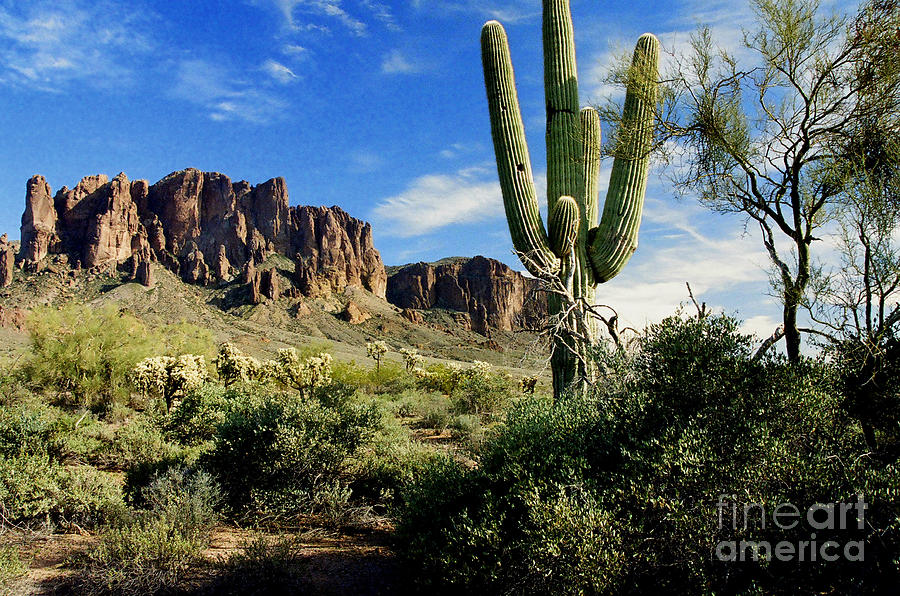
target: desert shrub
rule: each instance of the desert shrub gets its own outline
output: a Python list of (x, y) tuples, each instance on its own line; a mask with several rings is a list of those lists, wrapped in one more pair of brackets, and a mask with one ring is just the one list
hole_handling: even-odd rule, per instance
[(4, 544), (0, 546), (0, 593), (6, 594), (8, 588), (12, 581), (25, 574), (28, 570), (28, 566), (21, 558), (18, 550), (15, 546)]
[(439, 391), (451, 397), (454, 401), (454, 409), (460, 413), (477, 414), (497, 412), (510, 403), (516, 392), (516, 385), (511, 376), (504, 372), (496, 373), (488, 362), (476, 361), (466, 367), (456, 364), (445, 365), (436, 364), (423, 369), (419, 368), (414, 371), (417, 377), (420, 388), (432, 391)]
[(126, 401), (130, 393), (129, 373), (140, 360), (152, 355), (185, 353), (189, 347), (194, 353), (205, 354), (210, 350), (209, 333), (187, 324), (169, 325), (151, 331), (137, 318), (110, 305), (99, 309), (78, 305), (71, 305), (58, 309), (47, 307), (34, 309), (27, 320), (31, 341), (29, 352), (18, 370), (19, 380), (36, 390), (54, 393), (61, 402), (71, 405), (84, 405), (99, 409), (106, 409), (116, 402)]
[(140, 415), (133, 418), (129, 423), (122, 426), (116, 430), (107, 455), (107, 465), (115, 465), (124, 469), (140, 464), (175, 457), (183, 451), (182, 447), (168, 441), (158, 422), (145, 415)]
[(411, 439), (408, 430), (393, 419), (389, 419), (374, 435), (371, 441), (364, 445), (354, 457), (350, 469), (352, 480), (351, 487), (355, 497), (378, 506), (392, 504), (402, 488), (412, 481), (419, 471), (435, 456), (435, 452), (421, 443)]
[(25, 455), (47, 454), (58, 460), (64, 445), (65, 437), (65, 425), (60, 419), (60, 411), (42, 404), (32, 402), (13, 406), (0, 406), (0, 457), (15, 457)]
[(305, 569), (300, 552), (301, 544), (298, 535), (270, 536), (260, 533), (239, 543), (239, 549), (231, 554), (226, 560), (218, 565), (219, 573), (210, 592), (215, 594), (236, 595), (264, 595), (276, 593), (303, 593), (301, 571)]
[(63, 526), (74, 524), (83, 527), (93, 527), (107, 519), (119, 515), (123, 506), (120, 488), (112, 476), (89, 466), (65, 467), (52, 460), (45, 454), (0, 458), (0, 507), (9, 521), (26, 523), (48, 519)]
[(377, 426), (380, 418), (373, 407), (344, 402), (332, 406), (324, 405), (317, 400), (304, 400), (290, 394), (282, 394), (269, 389), (248, 387), (227, 413), (219, 429), (212, 450), (203, 458), (204, 466), (216, 474), (223, 488), (228, 505), (235, 511), (271, 510), (296, 512), (315, 500), (316, 492), (337, 480), (347, 459), (365, 442)]
[(422, 418), (421, 425), (426, 428), (431, 428), (438, 432), (444, 431), (447, 427), (450, 421), (451, 416), (450, 411), (451, 404), (447, 398), (440, 394), (432, 394), (423, 399), (419, 406), (419, 412)]
[(334, 379), (354, 387), (361, 392), (372, 395), (396, 394), (415, 388), (416, 384), (415, 378), (410, 374), (399, 363), (389, 360), (383, 360), (380, 367), (370, 368), (358, 365), (354, 362), (336, 362), (333, 368)]
[(219, 425), (224, 421), (226, 412), (236, 395), (240, 395), (240, 391), (234, 391), (234, 386), (225, 388), (212, 384), (206, 384), (187, 392), (177, 407), (168, 412), (163, 424), (167, 436), (183, 445), (199, 445), (214, 439)]
[(99, 593), (150, 594), (172, 591), (181, 586), (189, 569), (201, 560), (201, 553), (208, 544), (210, 532), (216, 520), (215, 508), (219, 500), (218, 488), (209, 474), (187, 469), (173, 469), (155, 478), (143, 491), (143, 500), (148, 508), (136, 511), (128, 518), (101, 533), (98, 544), (84, 557), (79, 589), (85, 592)]
[(476, 360), (472, 366), (462, 371), (460, 381), (454, 394), (454, 407), (456, 411), (466, 414), (484, 414), (498, 412), (510, 402), (515, 394), (516, 385), (511, 376), (504, 372), (494, 372), (490, 364)]
[(480, 419), (477, 415), (469, 414), (460, 414), (451, 419), (448, 426), (451, 430), (451, 437), (457, 441), (461, 441), (472, 447), (477, 447), (483, 439), (485, 434)]
[[(895, 463), (874, 460), (868, 453), (859, 428), (844, 410), (830, 370), (820, 362), (808, 361), (792, 365), (779, 358), (753, 359), (751, 339), (738, 332), (738, 322), (725, 316), (700, 319), (670, 318), (647, 329), (633, 353), (599, 352), (599, 366), (608, 377), (589, 398), (570, 398), (555, 402), (527, 399), (513, 406), (505, 425), (486, 439), (474, 470), (448, 459), (431, 467), (403, 491), (398, 510), (398, 542), (404, 555), (434, 589), (506, 593), (643, 593), (655, 590), (670, 593), (872, 593), (897, 583), (896, 560), (900, 554), (900, 474)], [(816, 503), (855, 502), (857, 493), (865, 494), (867, 529), (819, 530), (817, 540), (865, 541), (865, 560), (800, 565), (771, 558), (744, 562), (714, 561), (713, 551), (722, 540), (811, 541), (811, 527), (801, 525), (790, 530), (756, 524), (735, 529), (719, 524), (717, 503), (722, 495), (740, 495), (739, 503), (759, 503), (771, 512), (778, 503), (793, 503), (801, 512)]]

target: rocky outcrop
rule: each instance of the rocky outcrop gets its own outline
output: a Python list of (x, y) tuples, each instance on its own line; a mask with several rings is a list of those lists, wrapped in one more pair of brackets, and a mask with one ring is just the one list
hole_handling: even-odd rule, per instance
[(468, 313), (473, 330), (487, 336), (490, 329), (509, 331), (519, 328), (537, 326), (546, 312), (545, 298), (535, 291), (537, 286), (535, 281), (525, 277), (498, 261), (479, 256), (469, 259), (457, 258), (437, 263), (419, 263), (408, 265), (396, 271), (388, 280), (386, 296), (388, 301), (403, 309), (427, 309), (436, 307)]
[(373, 316), (359, 307), (355, 302), (351, 300), (347, 304), (341, 313), (341, 318), (351, 324), (356, 325), (360, 324), (371, 318)]
[(349, 285), (363, 288), (382, 298), (386, 295), (387, 277), (379, 252), (373, 248), (371, 224), (351, 217), (337, 206), (329, 208), (321, 207), (300, 207), (292, 210), (291, 240), (296, 266), (295, 282), (305, 294), (314, 295), (341, 290)]
[(57, 213), (55, 208), (50, 186), (42, 176), (36, 175), (29, 180), (26, 186), (26, 206), (21, 221), (21, 247), (20, 252), (22, 261), (27, 269), (37, 268), (42, 260), (47, 256), (51, 248), (55, 248), (58, 240), (56, 232)]
[[(234, 183), (224, 174), (189, 169), (172, 173), (153, 185), (141, 180), (131, 182), (121, 173), (111, 181), (103, 175), (85, 177), (72, 189), (64, 187), (53, 196), (49, 184), (39, 175), (29, 180), (26, 192), (26, 208), (22, 218), (20, 258), (27, 267), (36, 269), (48, 254), (63, 254), (87, 268), (116, 266), (141, 253), (140, 259), (131, 261), (134, 274), (145, 255), (179, 274), (186, 282), (202, 284), (229, 279), (234, 271), (241, 271), (246, 284), (256, 277), (255, 266), (276, 252), (296, 261), (294, 282), (300, 292), (310, 296), (342, 291), (348, 286), (358, 286), (384, 298), (387, 278), (380, 255), (373, 245), (370, 224), (351, 217), (339, 207), (291, 207), (285, 179), (276, 177), (254, 187), (244, 181)], [(274, 277), (268, 293), (277, 295), (297, 291), (289, 287), (283, 293)]]
[(14, 274), (15, 256), (14, 248), (10, 245), (6, 233), (0, 236), (0, 289), (9, 286), (12, 282)]

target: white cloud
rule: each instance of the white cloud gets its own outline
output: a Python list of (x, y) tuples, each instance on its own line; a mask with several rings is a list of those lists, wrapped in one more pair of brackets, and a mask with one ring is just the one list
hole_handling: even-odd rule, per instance
[(483, 147), (480, 143), (464, 144), (466, 143), (454, 143), (439, 152), (439, 156), (445, 159), (454, 159), (464, 155), (476, 152), (481, 151)]
[(302, 46), (295, 44), (288, 44), (283, 46), (281, 50), (284, 55), (298, 57), (304, 57), (308, 54), (309, 50)]
[(342, 0), (256, 0), (255, 4), (268, 4), (277, 9), (281, 14), (289, 28), (299, 31), (304, 30), (309, 31), (313, 30), (325, 32), (331, 31), (328, 27), (319, 23), (302, 22), (298, 16), (303, 15), (336, 22), (341, 25), (354, 36), (365, 36), (368, 32), (368, 26), (358, 18), (350, 14), (343, 6)]
[(360, 0), (360, 4), (372, 12), (373, 16), (383, 24), (388, 30), (398, 32), (403, 29), (397, 23), (396, 19), (390, 7), (383, 3), (372, 0)]
[(174, 86), (170, 93), (174, 97), (194, 103), (207, 110), (209, 118), (216, 121), (242, 120), (250, 123), (263, 124), (280, 117), (288, 105), (283, 100), (263, 92), (245, 81), (240, 80), (224, 67), (205, 60), (182, 60), (177, 64)]
[(381, 67), (382, 73), (389, 74), (413, 74), (422, 72), (425, 68), (421, 63), (409, 59), (399, 50), (395, 49), (384, 56), (382, 62)]
[(434, 0), (412, 0), (412, 7), (422, 10), (449, 12), (463, 12), (476, 14), (486, 18), (495, 19), (506, 24), (524, 21), (531, 19), (539, 19), (541, 14), (541, 4), (536, 0), (520, 0), (516, 2), (486, 2), (482, 0), (460, 0), (456, 1)]
[(288, 67), (276, 61), (270, 59), (265, 61), (261, 69), (277, 81), (282, 84), (290, 83), (298, 79), (297, 75)]
[(63, 92), (62, 86), (73, 81), (103, 88), (120, 88), (133, 80), (138, 60), (148, 54), (152, 46), (149, 41), (141, 32), (152, 18), (147, 10), (132, 11), (106, 2), (87, 2), (79, 0), (62, 0), (54, 2), (39, 0), (33, 1), (0, 4), (0, 83), (22, 85), (33, 89), (55, 92)]
[(504, 213), (500, 188), (493, 171), (489, 167), (478, 166), (460, 170), (453, 174), (431, 174), (422, 176), (412, 181), (401, 194), (381, 200), (372, 211), (371, 217), (382, 234), (405, 238), (424, 235), (449, 225), (473, 223), (499, 217)]

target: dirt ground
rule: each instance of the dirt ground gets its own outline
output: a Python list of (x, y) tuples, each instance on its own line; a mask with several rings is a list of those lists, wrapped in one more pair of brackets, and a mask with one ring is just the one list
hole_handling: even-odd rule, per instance
[[(410, 593), (407, 577), (390, 547), (390, 527), (384, 526), (353, 532), (333, 532), (321, 530), (302, 530), (297, 534), (299, 543), (290, 567), (290, 579), (275, 589), (282, 594), (308, 594), (373, 596)], [(24, 559), (31, 562), (28, 573), (0, 591), (3, 596), (20, 596), (78, 594), (78, 589), (72, 587), (78, 574), (72, 558), (92, 547), (97, 537), (88, 533), (13, 535), (9, 532), (3, 538), (5, 543), (17, 543)], [(197, 567), (195, 575), (187, 579), (183, 594), (204, 594), (237, 593), (226, 584), (230, 579), (221, 577), (219, 563), (223, 563), (245, 543), (258, 536), (260, 532), (228, 526), (219, 526), (213, 532), (210, 545), (203, 554), (206, 564)], [(256, 593), (271, 593), (271, 586)], [(285, 534), (265, 534), (271, 539)]]

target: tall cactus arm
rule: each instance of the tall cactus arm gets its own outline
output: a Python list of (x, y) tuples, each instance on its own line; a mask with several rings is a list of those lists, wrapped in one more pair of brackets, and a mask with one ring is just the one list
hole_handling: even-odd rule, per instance
[(639, 38), (634, 53), (611, 178), (600, 224), (592, 234), (589, 254), (596, 281), (602, 283), (617, 275), (625, 265), (637, 247), (637, 239), (649, 170), (649, 155), (653, 135), (657, 86), (659, 43), (656, 37), (648, 33)]
[(573, 248), (578, 235), (581, 218), (579, 208), (574, 198), (567, 196), (561, 196), (549, 213), (550, 244), (556, 255), (562, 258), (567, 257)]
[(548, 237), (542, 221), (537, 201), (523, 123), (515, 87), (514, 76), (506, 34), (502, 26), (497, 21), (489, 21), (484, 25), (481, 36), (482, 58), (495, 154), (508, 224), (515, 249), (525, 256), (523, 263), (532, 275), (539, 276), (558, 269), (559, 261), (550, 248)]
[(580, 206), (584, 217), (584, 223), (587, 228), (586, 232), (597, 225), (599, 213), (598, 208), (599, 196), (599, 176), (601, 160), (601, 131), (600, 120), (596, 110), (590, 107), (581, 109), (582, 147), (582, 166), (584, 190), (583, 195), (583, 202)]
[(560, 196), (572, 196), (579, 203), (583, 192), (579, 162), (581, 157), (578, 91), (575, 52), (574, 31), (569, 6), (569, 0), (544, 0), (543, 5), (543, 42), (546, 113), (547, 188), (548, 214)]

